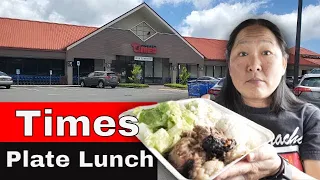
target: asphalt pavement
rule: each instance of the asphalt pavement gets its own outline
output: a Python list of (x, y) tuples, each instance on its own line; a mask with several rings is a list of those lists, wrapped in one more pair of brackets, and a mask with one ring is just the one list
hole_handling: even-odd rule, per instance
[(125, 88), (117, 87), (113, 89), (111, 88), (106, 88), (102, 89), (98, 88), (80, 87), (55, 87), (21, 86), (14, 86), (9, 89), (1, 88), (0, 91), (0, 102), (44, 102), (48, 101), (53, 102), (116, 102), (158, 102), (188, 98), (187, 90), (174, 89), (158, 85), (155, 85), (148, 88), (139, 89), (131, 88)]

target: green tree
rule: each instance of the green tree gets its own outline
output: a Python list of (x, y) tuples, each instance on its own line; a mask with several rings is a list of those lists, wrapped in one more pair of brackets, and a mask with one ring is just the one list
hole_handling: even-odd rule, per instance
[(183, 67), (181, 72), (179, 76), (180, 80), (180, 84), (186, 85), (189, 77), (190, 77), (190, 73), (188, 72), (186, 67)]
[(141, 66), (139, 65), (137, 65), (135, 64), (132, 71), (130, 72), (132, 72), (132, 76), (130, 77), (129, 78), (130, 81), (134, 83), (138, 83), (136, 84), (140, 83), (140, 78), (137, 76), (141, 74), (142, 70)]

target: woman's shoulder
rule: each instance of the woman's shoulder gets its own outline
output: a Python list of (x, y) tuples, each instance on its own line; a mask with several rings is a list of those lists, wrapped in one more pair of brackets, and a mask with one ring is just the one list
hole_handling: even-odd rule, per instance
[(312, 115), (314, 113), (320, 112), (319, 106), (318, 108), (316, 105), (309, 103), (303, 103), (302, 106), (301, 111), (306, 114), (309, 115), (307, 114)]
[(300, 104), (299, 109), (298, 107), (296, 112), (295, 112), (298, 116), (302, 117), (303, 120), (307, 122), (305, 122), (306, 124), (309, 120), (313, 121), (312, 120), (320, 121), (320, 108), (313, 104), (305, 102), (305, 103)]

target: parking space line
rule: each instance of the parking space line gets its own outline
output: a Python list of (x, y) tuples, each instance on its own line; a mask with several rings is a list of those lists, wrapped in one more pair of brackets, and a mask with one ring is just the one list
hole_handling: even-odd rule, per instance
[(31, 91), (40, 91), (40, 90), (32, 88), (23, 88), (23, 89)]

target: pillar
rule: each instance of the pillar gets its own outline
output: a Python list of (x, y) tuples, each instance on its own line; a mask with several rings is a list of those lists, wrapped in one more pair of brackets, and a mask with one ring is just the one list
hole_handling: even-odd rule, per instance
[(171, 83), (176, 83), (177, 73), (178, 73), (177, 70), (178, 66), (177, 68), (177, 64), (172, 64), (171, 69), (170, 67), (171, 74), (170, 72), (171, 76)]
[(112, 59), (105, 59), (104, 62), (104, 69), (107, 71), (111, 71), (111, 69)]
[(205, 72), (204, 67), (204, 65), (198, 65), (198, 77), (200, 77), (204, 76)]
[(67, 83), (68, 85), (72, 85), (73, 83), (73, 61), (75, 60), (71, 59), (67, 59), (66, 62), (66, 73), (65, 73), (67, 77)]

